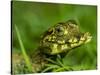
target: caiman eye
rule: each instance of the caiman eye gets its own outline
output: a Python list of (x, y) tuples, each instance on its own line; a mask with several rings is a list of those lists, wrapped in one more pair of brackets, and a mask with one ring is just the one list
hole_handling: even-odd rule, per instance
[(61, 36), (61, 34), (62, 36), (64, 32), (64, 28), (61, 26), (57, 26), (55, 30), (56, 30), (56, 34)]
[(63, 31), (59, 28), (55, 29), (58, 31), (56, 32), (60, 32)]

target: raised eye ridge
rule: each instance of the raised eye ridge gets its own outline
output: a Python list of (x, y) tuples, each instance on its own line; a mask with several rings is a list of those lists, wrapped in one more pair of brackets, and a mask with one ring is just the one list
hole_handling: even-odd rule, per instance
[(69, 23), (77, 25), (77, 22), (74, 20), (69, 20), (65, 23)]

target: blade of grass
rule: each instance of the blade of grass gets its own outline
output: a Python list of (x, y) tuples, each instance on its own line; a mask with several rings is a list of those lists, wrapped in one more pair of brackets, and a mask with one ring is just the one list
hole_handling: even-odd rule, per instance
[(51, 59), (47, 58), (44, 59), (54, 64), (57, 64), (58, 66), (58, 63)]
[(64, 65), (60, 60), (58, 57), (57, 59), (56, 59), (59, 64), (59, 65), (63, 67)]
[(46, 67), (55, 66), (55, 65), (59, 67), (59, 65), (53, 64), (45, 64)]
[(48, 67), (41, 72), (42, 73), (43, 73), (49, 70), (60, 67), (58, 66), (54, 65), (56, 66), (52, 66)]
[(58, 53), (57, 58), (58, 59), (56, 59), (59, 64), (59, 65), (63, 67), (64, 65), (62, 59)]
[(31, 63), (28, 56), (27, 55), (24, 47), (21, 39), (19, 31), (16, 25), (15, 24), (15, 28), (18, 39), (22, 53), (26, 64), (30, 72), (31, 71), (32, 71)]
[(56, 68), (55, 72), (59, 72), (63, 70), (66, 70), (62, 67), (57, 69)]
[(64, 71), (68, 71), (72, 70), (73, 71), (71, 67), (70, 67), (64, 66), (66, 67), (62, 67), (55, 70), (55, 72), (58, 72), (63, 70)]

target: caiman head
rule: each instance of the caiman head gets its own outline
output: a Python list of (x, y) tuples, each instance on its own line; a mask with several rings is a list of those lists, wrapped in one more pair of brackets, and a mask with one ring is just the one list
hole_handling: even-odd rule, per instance
[(51, 55), (55, 55), (61, 53), (66, 52), (72, 49), (82, 45), (86, 43), (90, 42), (92, 37), (89, 32), (86, 32), (84, 33), (79, 30), (79, 26), (77, 24), (74, 20), (67, 20), (69, 21), (65, 22), (58, 23), (52, 27), (51, 27), (43, 34), (40, 42), (41, 52)]

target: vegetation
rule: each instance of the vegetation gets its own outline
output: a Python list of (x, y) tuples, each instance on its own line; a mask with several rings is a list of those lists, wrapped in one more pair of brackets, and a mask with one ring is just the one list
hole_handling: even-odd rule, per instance
[[(35, 52), (35, 49), (38, 47), (41, 35), (51, 26), (59, 22), (64, 22), (70, 19), (74, 19), (77, 21), (81, 31), (85, 32), (86, 31), (90, 32), (92, 35), (92, 41), (86, 45), (84, 45), (73, 50), (67, 55), (62, 59), (61, 59), (58, 57), (55, 61), (53, 60), (47, 59), (47, 61), (51, 62), (48, 64), (46, 64), (46, 68), (41, 71), (42, 72), (55, 72), (66, 71), (70, 71), (75, 70), (73, 71), (82, 70), (92, 70), (97, 68), (97, 48), (96, 50), (97, 42), (97, 29), (96, 31), (97, 25), (97, 6), (81, 5), (64, 4), (48, 3), (30, 2), (19, 1), (13, 1), (12, 4), (12, 34), (13, 39), (12, 40), (13, 44), (12, 45), (12, 49), (13, 55), (19, 53), (24, 61), (25, 59), (25, 64), (27, 67), (27, 69), (22, 72), (20, 68), (20, 72), (16, 72), (18, 73), (31, 73), (32, 72), (32, 68), (31, 66), (32, 64), (29, 57), (30, 54)], [(20, 59), (20, 57), (17, 57), (13, 62), (17, 59)], [(23, 68), (21, 67), (22, 69), (25, 68), (25, 65)], [(15, 64), (13, 63), (12, 63), (13, 65)]]

